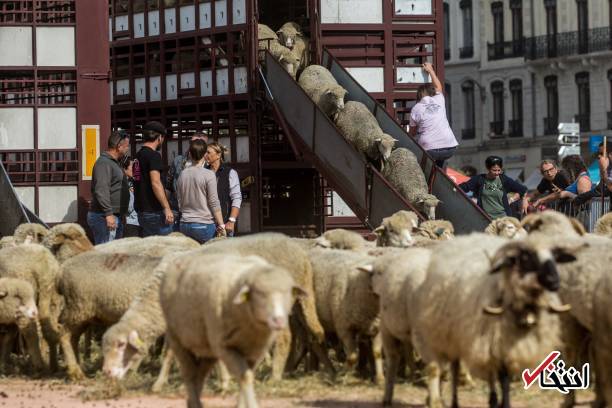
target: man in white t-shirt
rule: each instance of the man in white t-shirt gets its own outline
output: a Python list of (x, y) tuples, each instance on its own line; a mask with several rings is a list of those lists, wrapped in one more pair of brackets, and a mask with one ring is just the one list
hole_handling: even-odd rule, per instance
[(447, 120), (445, 102), (442, 85), (430, 63), (424, 63), (423, 68), (431, 77), (433, 83), (420, 86), (417, 92), (417, 104), (412, 108), (410, 120), (409, 124), (410, 128), (409, 133), (412, 137), (416, 137), (418, 142), (434, 160), (439, 168), (444, 168), (445, 163), (454, 153), (457, 147), (458, 143)]

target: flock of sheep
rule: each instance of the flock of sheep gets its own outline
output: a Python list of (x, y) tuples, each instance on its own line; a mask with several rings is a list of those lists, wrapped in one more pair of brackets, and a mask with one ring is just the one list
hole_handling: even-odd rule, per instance
[[(59, 345), (67, 375), (72, 380), (84, 379), (78, 342), (84, 333), (86, 350), (95, 339), (90, 328), (102, 326), (103, 374), (118, 380), (137, 368), (159, 339), (165, 338), (161, 369), (153, 390), (161, 390), (176, 358), (187, 391), (189, 407), (201, 407), (200, 396), (206, 376), (217, 365), (221, 386), (226, 389), (232, 375), (239, 384), (238, 407), (257, 407), (254, 390), (254, 369), (263, 361), (270, 365), (273, 379), (278, 379), (305, 361), (318, 361), (333, 376), (339, 364), (368, 371), (376, 382), (385, 382), (383, 404), (391, 406), (396, 375), (407, 366), (412, 379), (424, 373), (428, 385), (428, 407), (441, 407), (440, 378), (448, 365), (452, 379), (453, 405), (458, 407), (457, 392), (460, 376), (469, 379), (469, 373), (490, 383), (490, 406), (498, 406), (496, 380), (501, 382), (502, 406), (509, 407), (509, 382), (525, 368), (533, 368), (552, 350), (563, 350), (565, 360), (576, 364), (586, 358), (593, 364), (598, 405), (612, 404), (612, 318), (609, 312), (612, 292), (612, 213), (600, 219), (596, 234), (587, 234), (577, 222), (553, 211), (528, 216), (521, 222), (510, 217), (494, 221), (485, 232), (455, 237), (452, 224), (441, 219), (419, 222), (416, 213), (401, 211), (389, 217), (375, 230), (377, 242), (366, 241), (358, 234), (345, 230), (332, 230), (315, 239), (292, 238), (275, 232), (213, 241), (201, 246), (179, 233), (164, 237), (126, 238), (93, 247), (80, 225), (63, 223), (48, 230), (36, 224), (24, 224), (0, 241), (0, 323), (5, 329), (1, 333), (0, 369), (4, 370), (18, 334), (23, 337), (29, 361), (39, 373), (60, 370)], [(574, 400), (570, 393), (564, 404), (572, 407)]]
[(308, 65), (308, 52), (309, 40), (304, 35), (299, 25), (293, 22), (287, 22), (276, 33), (266, 25), (259, 24), (258, 28), (259, 50), (269, 50), (293, 78), (297, 78), (299, 84), (316, 105), (333, 121), (344, 138), (371, 162), (379, 165), (383, 175), (412, 206), (430, 219), (435, 219), (435, 208), (440, 202), (435, 196), (429, 193), (425, 177), (415, 155), (406, 148), (394, 148), (397, 139), (383, 132), (374, 116), (363, 103), (356, 101), (345, 101), (348, 92), (338, 83), (329, 70), (321, 65)]

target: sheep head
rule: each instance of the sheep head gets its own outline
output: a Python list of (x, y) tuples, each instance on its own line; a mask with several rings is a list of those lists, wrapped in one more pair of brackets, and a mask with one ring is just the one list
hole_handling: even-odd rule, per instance
[(418, 235), (434, 240), (450, 240), (454, 238), (454, 227), (452, 223), (446, 220), (429, 220), (421, 223), (417, 230)]
[(412, 236), (412, 232), (414, 228), (418, 227), (418, 217), (416, 213), (402, 210), (397, 212), (391, 216), (384, 218), (380, 226), (373, 231), (377, 234), (377, 246), (384, 247), (388, 246), (404, 248), (414, 245), (414, 240)]
[(435, 220), (435, 211), (437, 206), (441, 201), (437, 199), (434, 195), (430, 194), (425, 194), (420, 198), (416, 201), (417, 209), (427, 216), (429, 220)]
[(333, 85), (328, 87), (323, 94), (323, 96), (325, 99), (325, 105), (330, 107), (331, 114), (333, 119), (335, 119), (338, 113), (344, 109), (345, 105), (344, 101), (346, 96), (348, 92), (340, 85)]
[(104, 359), (103, 368), (103, 373), (111, 378), (118, 379), (122, 379), (130, 368), (132, 367), (148, 353), (148, 347), (140, 337), (136, 330), (129, 330), (120, 325), (114, 325), (105, 332), (102, 341), (102, 347)]
[(390, 156), (395, 144), (398, 140), (387, 134), (383, 133), (381, 137), (375, 139), (376, 144), (378, 152), (383, 162), (383, 163), (389, 160)]
[(41, 243), (46, 235), (48, 234), (49, 230), (42, 225), (35, 223), (25, 223), (18, 226), (15, 230), (13, 235), (17, 244), (24, 243)]
[(574, 254), (577, 248), (551, 247), (539, 242), (524, 240), (509, 242), (498, 250), (491, 260), (491, 274), (501, 274), (497, 288), (500, 305), (486, 306), (483, 310), (489, 314), (503, 314), (509, 311), (512, 315), (517, 326), (526, 328), (537, 324), (541, 311), (561, 312), (569, 310), (568, 306), (558, 305), (558, 302), (551, 301), (551, 292), (557, 292), (561, 281), (555, 264), (576, 261)]
[(93, 245), (87, 236), (84, 230), (80, 225), (73, 223), (67, 223), (55, 225), (41, 243), (50, 250), (56, 257), (60, 263), (71, 257), (83, 252), (93, 249)]
[(601, 217), (598, 221), (595, 227), (595, 234), (611, 237), (612, 239), (612, 213), (608, 213)]
[(283, 25), (276, 33), (279, 39), (281, 44), (290, 49), (293, 49), (297, 38), (304, 37), (300, 26), (296, 23), (292, 22), (288, 22)]
[(521, 239), (527, 237), (527, 232), (523, 229), (519, 220), (513, 217), (503, 217), (498, 219), (493, 220), (485, 230), (485, 234), (486, 233), (503, 237), (511, 239)]
[(285, 48), (279, 54), (278, 60), (281, 65), (295, 80), (297, 72), (300, 65), (300, 59), (293, 54), (289, 49)]
[(19, 328), (24, 328), (32, 321), (36, 319), (38, 315), (38, 311), (35, 300), (34, 290), (30, 284), (24, 280), (12, 278), (0, 278), (0, 324), (12, 324), (16, 323)]
[(562, 231), (566, 234), (577, 236), (582, 236), (586, 234), (585, 228), (577, 219), (569, 218), (563, 214), (555, 211), (548, 210), (543, 212), (530, 214), (523, 218), (521, 225), (526, 230), (529, 235), (536, 234), (554, 235)]

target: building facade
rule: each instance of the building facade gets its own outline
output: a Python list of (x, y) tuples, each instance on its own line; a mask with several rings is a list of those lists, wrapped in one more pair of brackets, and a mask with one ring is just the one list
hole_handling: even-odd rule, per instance
[(515, 178), (528, 179), (543, 158), (557, 158), (557, 126), (559, 122), (579, 122), (581, 127), (583, 157), (589, 161), (588, 140), (591, 135), (612, 135), (612, 35), (610, 30), (612, 1), (608, 0), (463, 0), (445, 2), (448, 15), (445, 24), (447, 31), (446, 89), (450, 97), (450, 114), (453, 129), (461, 145), (451, 164), (459, 168), (469, 165), (481, 171), (486, 156), (494, 154), (504, 157), (506, 172)]

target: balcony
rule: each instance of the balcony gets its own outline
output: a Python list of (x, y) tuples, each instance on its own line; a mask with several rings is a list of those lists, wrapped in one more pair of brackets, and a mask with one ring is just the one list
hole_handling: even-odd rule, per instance
[(460, 58), (469, 58), (473, 57), (474, 53), (474, 49), (473, 46), (467, 46), (469, 47), (464, 47), (460, 48)]
[(449, 60), (451, 55), (451, 53), (450, 49), (445, 48), (444, 51), (444, 58), (445, 60)]
[(525, 54), (525, 39), (520, 39), (511, 41), (499, 43), (488, 44), (488, 58), (490, 61), (510, 58), (523, 57)]
[(475, 137), (475, 129), (473, 128), (469, 128), (465, 129), (462, 129), (461, 133), (462, 137), (462, 140), (467, 140), (476, 138)]
[(607, 125), (608, 129), (612, 130), (612, 112), (607, 112)]
[(561, 57), (607, 51), (612, 50), (612, 39), (610, 27), (601, 27), (582, 32), (577, 31), (571, 32), (566, 32), (549, 35), (527, 38), (525, 46), (525, 59), (532, 60)]
[(558, 128), (558, 124), (559, 122), (558, 117), (547, 117), (543, 119), (544, 121), (544, 135), (552, 135), (557, 134)]
[(494, 122), (490, 122), (490, 131), (493, 135), (498, 136), (502, 136), (503, 134), (504, 126), (504, 122), (502, 121), (492, 121)]
[(521, 118), (517, 119), (509, 120), (508, 124), (509, 126), (509, 136), (512, 137), (522, 137), (523, 135), (523, 119)]
[(583, 132), (588, 132), (592, 129), (591, 128), (590, 114), (579, 114), (575, 115), (575, 122), (579, 123), (580, 125), (580, 131)]

